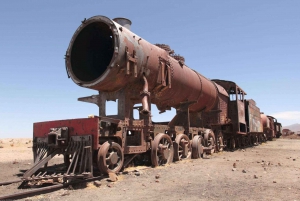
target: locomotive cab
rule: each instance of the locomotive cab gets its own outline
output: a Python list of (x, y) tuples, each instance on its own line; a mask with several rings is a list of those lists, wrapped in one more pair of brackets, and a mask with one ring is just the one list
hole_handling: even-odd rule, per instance
[(232, 126), (231, 133), (236, 134), (241, 134), (245, 135), (247, 132), (245, 109), (245, 101), (244, 97), (246, 94), (237, 84), (231, 81), (219, 80), (211, 80), (222, 86), (227, 92), (229, 96), (228, 107), (228, 117)]

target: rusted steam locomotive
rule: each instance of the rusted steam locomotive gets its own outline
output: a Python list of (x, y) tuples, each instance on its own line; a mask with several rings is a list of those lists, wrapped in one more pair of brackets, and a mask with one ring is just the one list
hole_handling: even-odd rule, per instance
[[(245, 99), (246, 92), (234, 82), (222, 80), (210, 80), (187, 66), (183, 57), (174, 53), (168, 45), (160, 44), (153, 45), (129, 30), (131, 22), (124, 18), (117, 18), (113, 20), (103, 16), (96, 16), (83, 21), (72, 37), (65, 58), (66, 68), (68, 75), (77, 85), (98, 91), (99, 94), (81, 98), (78, 100), (95, 104), (99, 106), (99, 116), (92, 116), (88, 118), (63, 120), (34, 123), (33, 130), (33, 149), (35, 165), (24, 174), (23, 180), (37, 180), (41, 173), (37, 173), (40, 168), (46, 166), (50, 159), (59, 154), (64, 154), (65, 173), (52, 177), (72, 178), (81, 178), (92, 177), (94, 166), (104, 174), (121, 171), (125, 167), (133, 163), (150, 163), (154, 167), (190, 157), (196, 159), (205, 154), (221, 151), (225, 148), (232, 149), (254, 145), (280, 135), (282, 126), (273, 118), (262, 114), (254, 101)], [(151, 118), (151, 103), (156, 105), (160, 113), (175, 107), (177, 113), (170, 122), (153, 122)], [(118, 111), (116, 115), (106, 115), (106, 101), (118, 101)], [(139, 118), (134, 120), (133, 113), (135, 109), (139, 111)]]

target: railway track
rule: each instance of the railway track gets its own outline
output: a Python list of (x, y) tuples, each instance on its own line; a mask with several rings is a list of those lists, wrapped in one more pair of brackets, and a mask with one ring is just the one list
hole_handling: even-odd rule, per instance
[[(38, 189), (24, 191), (17, 193), (12, 194), (3, 196), (0, 197), (0, 201), (5, 200), (21, 199), (24, 198), (37, 195), (51, 192), (68, 187), (68, 186), (81, 183), (89, 182), (102, 179), (107, 177), (102, 175), (103, 176), (96, 176), (91, 178), (72, 180), (69, 182), (59, 184), (55, 184), (50, 186), (37, 188)], [(9, 184), (17, 183), (21, 183), (19, 187), (19, 189), (22, 189), (22, 181), (24, 180), (18, 179), (20, 180), (15, 180), (3, 182), (0, 182), (0, 186), (11, 185)], [(139, 170), (144, 170), (149, 169), (152, 167), (145, 166), (144, 168), (140, 168)], [(133, 172), (136, 170), (124, 170), (127, 172)]]
[[(94, 177), (86, 179), (80, 180), (76, 180), (69, 182), (60, 184), (56, 184), (51, 186), (43, 187), (36, 189), (32, 190), (24, 191), (17, 193), (12, 194), (3, 196), (0, 197), (0, 200), (9, 200), (26, 198), (26, 197), (47, 193), (61, 189), (62, 189), (74, 184), (89, 182), (97, 180), (104, 178), (103, 176), (96, 176), (98, 177)], [(12, 181), (4, 182), (0, 183), (0, 186), (5, 185), (10, 185), (10, 184), (22, 182), (22, 180), (16, 180)]]

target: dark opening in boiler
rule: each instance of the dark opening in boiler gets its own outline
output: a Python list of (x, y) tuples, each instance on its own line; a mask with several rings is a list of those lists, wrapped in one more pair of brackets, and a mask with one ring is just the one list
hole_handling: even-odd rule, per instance
[(89, 82), (94, 80), (102, 75), (111, 61), (113, 55), (114, 45), (112, 34), (112, 32), (106, 23), (99, 22), (95, 22), (86, 26), (77, 36), (72, 47), (71, 54), (71, 66), (73, 73), (80, 81)]

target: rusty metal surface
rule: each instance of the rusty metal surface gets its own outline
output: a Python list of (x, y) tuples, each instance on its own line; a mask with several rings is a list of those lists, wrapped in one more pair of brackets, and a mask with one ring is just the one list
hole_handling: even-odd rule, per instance
[(268, 116), (262, 113), (261, 114), (261, 119), (263, 127), (264, 128), (270, 128), (270, 121), (268, 117), (266, 117)]
[(278, 138), (282, 135), (282, 127), (281, 123), (279, 123), (275, 117), (271, 116), (267, 115), (269, 116), (267, 116), (269, 120), (273, 122), (274, 131), (274, 135)]
[(261, 115), (261, 119), (263, 127), (263, 131), (266, 135), (268, 140), (272, 140), (275, 136), (276, 137), (274, 129), (274, 122), (272, 118), (272, 117), (266, 115), (262, 113)]
[[(153, 95), (150, 102), (156, 104), (162, 112), (169, 107), (178, 107), (180, 102), (187, 101), (198, 101), (190, 107), (190, 111), (209, 110), (214, 106), (217, 96), (217, 90), (212, 82), (206, 78), (170, 56), (168, 52), (161, 48), (151, 44), (127, 29), (123, 29), (121, 25), (103, 16), (95, 16), (84, 21), (76, 31), (72, 38), (66, 54), (66, 64), (69, 74), (74, 82), (80, 86), (90, 88), (99, 91), (111, 92), (120, 90), (132, 82), (142, 90), (141, 76), (145, 75), (149, 83), (149, 90)], [(126, 95), (133, 99), (139, 97), (139, 92)], [(95, 52), (85, 57), (80, 55), (83, 51), (90, 52)], [(90, 33), (94, 30), (94, 34)], [(101, 56), (103, 52), (105, 55)], [(90, 46), (85, 44), (91, 44)]]
[(263, 128), (261, 122), (260, 110), (256, 105), (255, 101), (251, 99), (245, 102), (246, 112), (246, 116), (248, 128), (249, 129), (248, 132), (263, 132)]

